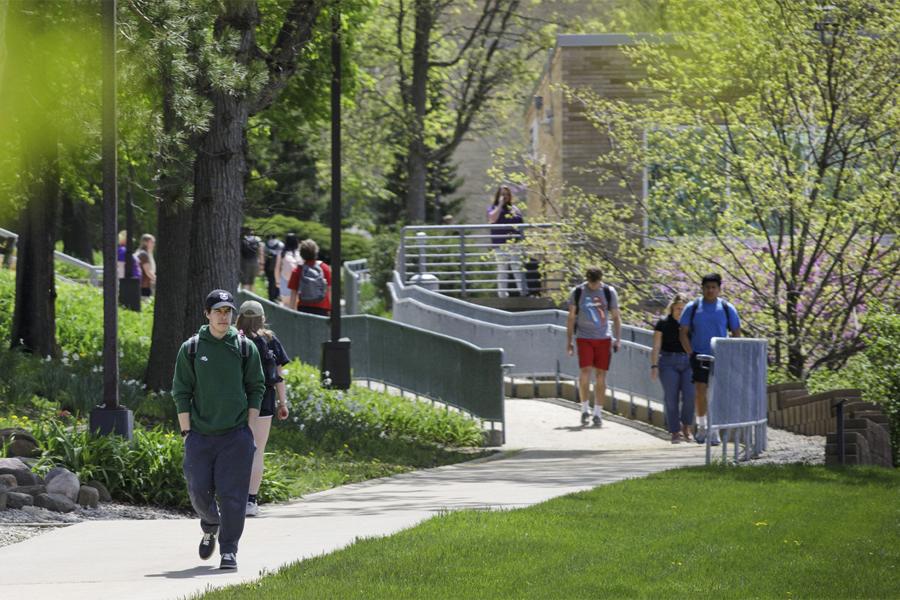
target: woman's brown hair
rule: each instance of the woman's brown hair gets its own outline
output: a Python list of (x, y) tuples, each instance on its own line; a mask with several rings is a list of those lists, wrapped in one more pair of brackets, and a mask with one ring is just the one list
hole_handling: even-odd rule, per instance
[(240, 331), (243, 331), (245, 335), (252, 337), (260, 336), (266, 338), (269, 342), (274, 336), (273, 332), (265, 327), (264, 316), (250, 316), (239, 314), (236, 324), (236, 328)]

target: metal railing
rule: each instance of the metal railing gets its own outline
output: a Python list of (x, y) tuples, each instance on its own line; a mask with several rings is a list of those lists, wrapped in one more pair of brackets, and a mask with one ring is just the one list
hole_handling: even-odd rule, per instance
[[(454, 336), (479, 347), (503, 348), (503, 362), (507, 364), (510, 376), (559, 381), (577, 379), (579, 374), (577, 358), (566, 353), (566, 327), (553, 322), (522, 324), (501, 323), (474, 318), (479, 315), (499, 316), (491, 309), (479, 311), (469, 303), (457, 300), (452, 305), (434, 306), (429, 301), (440, 304), (443, 297), (434, 291), (414, 289), (419, 286), (404, 286), (397, 276), (391, 286), (394, 319), (419, 328)], [(652, 332), (632, 327), (630, 336), (623, 325), (623, 338), (619, 352), (613, 356), (607, 378), (607, 387), (613, 391), (614, 406), (616, 397), (628, 396), (633, 413), (638, 403), (645, 403), (649, 414), (663, 410), (663, 394), (661, 386), (649, 377), (651, 346), (628, 340), (631, 336), (643, 338), (648, 334), (652, 342)], [(561, 311), (527, 311), (544, 313), (549, 318), (556, 319)], [(464, 315), (452, 310), (468, 304), (469, 314)], [(523, 320), (529, 319), (525, 312), (514, 315)]]
[[(744, 446), (744, 461), (763, 452), (767, 446), (767, 341), (763, 339), (741, 338), (713, 338), (712, 347), (714, 358), (709, 385), (709, 405), (708, 414), (710, 431), (721, 431), (723, 461), (727, 458), (727, 447), (729, 442), (733, 443), (735, 461), (740, 460), (740, 445)], [(706, 435), (706, 463), (711, 461), (711, 435)]]
[(362, 283), (369, 280), (369, 271), (366, 258), (350, 261), (344, 261), (342, 268), (343, 277), (344, 311), (344, 315), (354, 315), (361, 313), (360, 304), (360, 288)]
[(561, 243), (553, 230), (559, 225), (542, 223), (502, 226), (487, 224), (469, 225), (409, 226), (402, 229), (396, 267), (405, 282), (415, 282), (443, 293), (463, 297), (515, 292), (521, 295), (537, 295), (556, 290), (565, 283), (562, 275), (542, 273), (538, 268), (549, 261), (558, 261), (560, 256), (558, 248)]
[[(376, 381), (446, 404), (480, 419), (494, 429), (498, 424), (505, 429), (502, 352), (499, 348), (481, 348), (462, 340), (394, 321), (369, 315), (357, 315), (342, 318), (343, 333), (352, 340), (351, 366), (353, 379)], [(322, 343), (328, 339), (330, 331), (328, 318), (294, 311), (242, 290), (238, 295), (239, 301), (254, 299), (265, 306), (267, 320), (289, 354), (309, 364), (321, 364)]]
[[(61, 274), (57, 274), (58, 277), (67, 281), (86, 282), (96, 286), (102, 285), (103, 269), (101, 266), (96, 266), (58, 251), (54, 251), (54, 256), (55, 260), (60, 262), (85, 271), (87, 276), (84, 280), (74, 280)], [(18, 235), (13, 232), (0, 228), (0, 238), (18, 240)]]

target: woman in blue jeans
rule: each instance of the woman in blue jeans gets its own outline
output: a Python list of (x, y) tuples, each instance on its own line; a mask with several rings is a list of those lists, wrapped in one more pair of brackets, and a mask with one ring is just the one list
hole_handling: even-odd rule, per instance
[(692, 374), (689, 356), (685, 352), (679, 340), (679, 320), (688, 298), (677, 293), (668, 304), (666, 318), (659, 320), (655, 325), (653, 349), (651, 355), (651, 378), (656, 380), (657, 374), (663, 387), (666, 422), (673, 444), (691, 440), (690, 432), (694, 417), (694, 387), (691, 380)]

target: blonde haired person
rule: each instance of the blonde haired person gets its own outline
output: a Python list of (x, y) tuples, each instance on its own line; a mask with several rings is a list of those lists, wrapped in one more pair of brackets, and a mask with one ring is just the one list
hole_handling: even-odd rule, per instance
[(664, 407), (667, 426), (673, 444), (691, 440), (690, 430), (694, 420), (695, 398), (690, 358), (682, 346), (680, 339), (679, 320), (688, 301), (683, 294), (674, 294), (666, 309), (666, 317), (657, 321), (655, 327), (650, 369), (651, 379), (659, 378), (664, 391)]
[(289, 414), (286, 402), (286, 388), (282, 375), (282, 367), (290, 361), (282, 345), (273, 332), (265, 327), (265, 316), (263, 307), (259, 302), (250, 300), (243, 303), (240, 307), (236, 327), (240, 331), (257, 346), (265, 378), (265, 389), (259, 415), (252, 427), (256, 448), (251, 472), (246, 511), (246, 516), (256, 516), (259, 509), (257, 499), (264, 468), (264, 453), (271, 427), (272, 417), (275, 413), (280, 420), (286, 420)]
[(155, 246), (155, 238), (152, 234), (144, 233), (141, 238), (139, 250), (134, 255), (135, 259), (138, 263), (141, 271), (140, 275), (141, 281), (141, 296), (147, 300), (152, 294), (156, 279), (156, 266), (153, 253)]

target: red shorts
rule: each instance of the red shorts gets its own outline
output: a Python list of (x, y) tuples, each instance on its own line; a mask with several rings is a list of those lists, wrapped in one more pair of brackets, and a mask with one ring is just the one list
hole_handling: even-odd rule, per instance
[(600, 370), (608, 371), (610, 363), (611, 353), (611, 339), (590, 339), (576, 338), (578, 358), (580, 368), (593, 367)]

